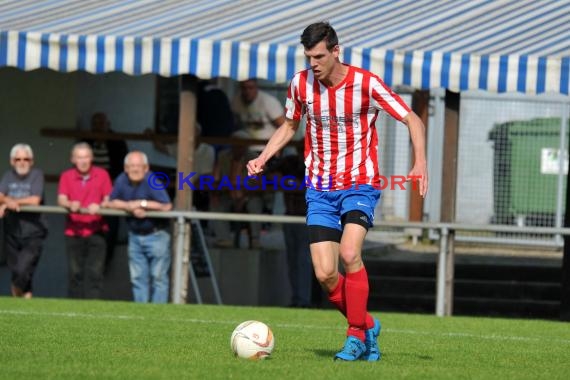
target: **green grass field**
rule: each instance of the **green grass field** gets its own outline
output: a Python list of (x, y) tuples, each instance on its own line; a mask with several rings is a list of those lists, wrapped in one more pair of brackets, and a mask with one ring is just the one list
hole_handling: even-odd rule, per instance
[[(146, 305), (118, 302), (35, 299), (30, 301), (0, 297), (0, 379), (181, 379), (185, 378), (216, 379), (398, 379), (402, 378), (425, 379), (568, 379), (570, 375), (570, 324), (559, 322), (460, 317), (440, 318), (433, 316), (385, 313), (379, 314), (383, 327), (380, 342), (384, 355), (381, 362), (333, 362), (332, 357), (343, 342), (345, 323), (337, 311), (195, 305)], [(272, 357), (262, 362), (252, 362), (233, 357), (228, 341), (235, 326), (248, 319), (262, 320), (271, 327), (277, 340)]]

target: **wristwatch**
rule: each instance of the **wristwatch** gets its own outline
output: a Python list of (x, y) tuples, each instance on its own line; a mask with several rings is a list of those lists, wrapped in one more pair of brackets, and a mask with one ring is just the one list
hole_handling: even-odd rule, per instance
[(146, 208), (148, 204), (147, 200), (145, 199), (144, 199), (140, 202), (140, 206), (143, 208)]

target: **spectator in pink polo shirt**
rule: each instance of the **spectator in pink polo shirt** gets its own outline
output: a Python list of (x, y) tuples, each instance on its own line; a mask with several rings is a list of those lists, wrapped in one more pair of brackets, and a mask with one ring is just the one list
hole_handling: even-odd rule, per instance
[(65, 228), (66, 246), (69, 268), (69, 294), (71, 298), (101, 298), (103, 283), (103, 276), (106, 251), (106, 242), (105, 237), (108, 227), (102, 216), (98, 214), (101, 204), (108, 201), (112, 188), (110, 176), (105, 169), (92, 165), (93, 157), (93, 152), (89, 144), (81, 142), (74, 145), (71, 152), (71, 161), (74, 167), (63, 172), (60, 178), (58, 190), (58, 205), (67, 208), (70, 212), (67, 216)]

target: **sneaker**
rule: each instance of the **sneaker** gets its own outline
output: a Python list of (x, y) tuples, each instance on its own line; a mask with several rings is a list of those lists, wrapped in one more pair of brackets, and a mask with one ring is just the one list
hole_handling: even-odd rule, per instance
[(379, 361), (382, 355), (379, 348), (377, 340), (381, 330), (381, 325), (378, 319), (374, 319), (374, 325), (372, 328), (365, 330), (365, 345), (366, 349), (364, 354), (362, 355), (361, 359), (369, 361)]
[(343, 349), (335, 355), (335, 360), (351, 361), (355, 361), (362, 357), (366, 350), (365, 344), (359, 339), (353, 336), (348, 336), (345, 342)]

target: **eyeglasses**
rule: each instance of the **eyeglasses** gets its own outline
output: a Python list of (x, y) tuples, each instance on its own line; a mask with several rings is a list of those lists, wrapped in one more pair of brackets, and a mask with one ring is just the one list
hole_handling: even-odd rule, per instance
[(25, 162), (29, 162), (33, 159), (29, 158), (14, 158), (14, 161), (17, 162), (23, 161)]

